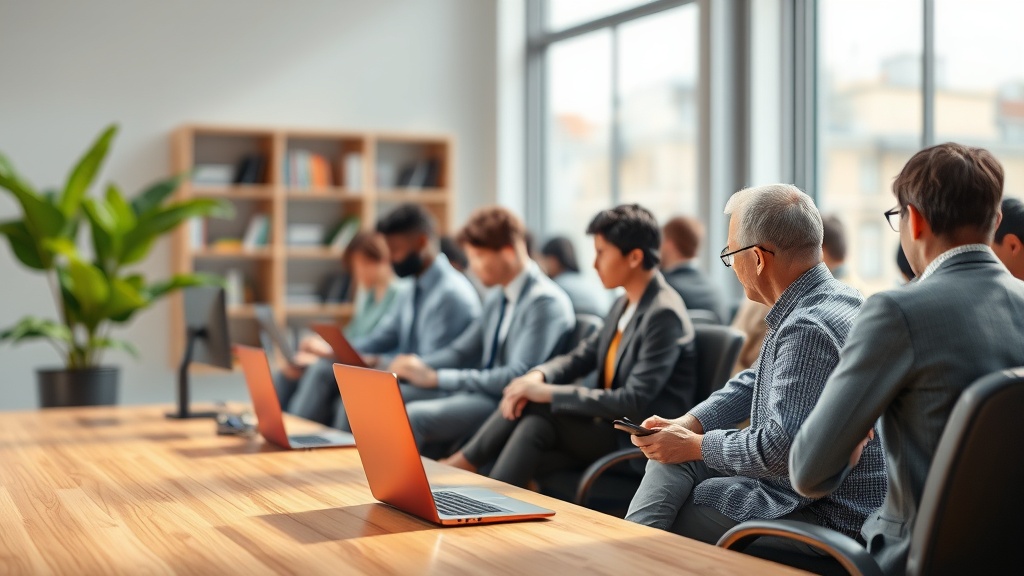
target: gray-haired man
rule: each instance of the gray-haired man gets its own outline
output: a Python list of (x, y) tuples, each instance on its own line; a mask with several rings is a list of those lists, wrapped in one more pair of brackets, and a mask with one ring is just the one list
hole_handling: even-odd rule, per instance
[[(886, 485), (883, 455), (878, 440), (869, 442), (858, 465), (835, 494), (817, 501), (798, 495), (788, 477), (787, 460), (792, 438), (814, 406), (830, 373), (839, 361), (839, 353), (863, 300), (857, 291), (834, 279), (822, 261), (822, 220), (811, 198), (791, 185), (773, 185), (739, 191), (729, 201), (724, 212), (731, 215), (727, 245), (720, 254), (724, 264), (733, 268), (749, 299), (772, 307), (766, 319), (768, 328), (758, 361), (690, 412), (672, 421), (654, 415), (643, 424), (660, 432), (632, 440), (649, 458), (646, 474), (630, 506), (627, 519), (712, 543), (734, 525), (750, 519), (794, 518), (855, 535), (869, 513), (881, 504)], [(749, 418), (750, 426), (742, 430), (734, 429), (736, 423)]]

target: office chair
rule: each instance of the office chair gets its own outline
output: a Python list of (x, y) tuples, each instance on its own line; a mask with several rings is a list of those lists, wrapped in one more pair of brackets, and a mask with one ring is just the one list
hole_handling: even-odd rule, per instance
[[(980, 378), (962, 393), (951, 414), (940, 440), (928, 474), (913, 531), (906, 573), (911, 576), (930, 574), (1002, 574), (1019, 572), (1024, 564), (1024, 500), (1020, 493), (1024, 480), (1024, 460), (1019, 454), (1024, 441), (1024, 429), (1017, 420), (1024, 411), (1024, 371), (1023, 367), (997, 372)], [(719, 547), (742, 551), (762, 536), (795, 540), (818, 548), (850, 575), (880, 576), (882, 572), (865, 548), (849, 537), (822, 527), (795, 521), (746, 521), (727, 532), (718, 542)], [(808, 564), (809, 557), (768, 553), (758, 550), (755, 555), (806, 569), (818, 569)]]
[(717, 314), (709, 310), (699, 309), (688, 309), (687, 313), (694, 325), (721, 325), (722, 323)]
[[(577, 504), (622, 517), (625, 513), (642, 477), (642, 472), (630, 466), (631, 461), (646, 459), (638, 448), (632, 447), (610, 453), (594, 462), (581, 473), (557, 473), (541, 481), (542, 491), (547, 494), (573, 501)], [(746, 337), (740, 331), (726, 326), (697, 324), (695, 328), (695, 343), (697, 359), (697, 388), (694, 402), (699, 403), (726, 383)]]

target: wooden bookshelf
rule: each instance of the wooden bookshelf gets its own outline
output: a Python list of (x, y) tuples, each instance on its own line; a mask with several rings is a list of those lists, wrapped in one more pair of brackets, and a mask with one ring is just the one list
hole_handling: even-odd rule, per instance
[[(172, 134), (172, 162), (175, 172), (190, 171), (199, 181), (185, 182), (176, 193), (178, 198), (216, 198), (231, 201), (236, 209), (235, 219), (189, 223), (174, 232), (172, 243), (172, 273), (203, 272), (243, 279), (244, 290), (229, 293), (228, 320), (233, 343), (260, 344), (254, 304), (269, 304), (279, 325), (297, 327), (317, 319), (332, 319), (345, 324), (354, 310), (350, 302), (313, 304), (289, 300), (289, 285), (302, 285), (306, 289), (340, 270), (342, 250), (312, 240), (317, 226), (328, 232), (349, 217), (358, 217), (361, 229), (372, 229), (378, 217), (400, 203), (421, 203), (435, 218), (442, 234), (452, 230), (454, 143), (447, 135), (192, 124), (180, 127)], [(183, 299), (180, 293), (171, 298), (172, 324), (170, 363), (175, 367), (180, 360), (184, 341)], [(244, 242), (255, 218), (266, 217), (265, 234), (251, 234), (252, 242)], [(290, 226), (297, 242), (300, 231), (305, 237), (304, 244), (289, 243)], [(241, 172), (245, 183), (234, 182)], [(224, 179), (230, 168), (232, 179)]]

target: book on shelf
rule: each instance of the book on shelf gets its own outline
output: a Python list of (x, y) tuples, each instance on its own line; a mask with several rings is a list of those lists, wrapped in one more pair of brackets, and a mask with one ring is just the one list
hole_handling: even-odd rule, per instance
[(310, 223), (290, 223), (287, 228), (286, 237), (288, 246), (322, 246), (324, 235), (324, 226), (320, 224)]
[(256, 214), (251, 218), (244, 235), (242, 244), (245, 249), (253, 249), (268, 245), (270, 220), (266, 214)]
[(345, 271), (339, 271), (327, 275), (321, 287), (320, 295), (324, 303), (342, 303), (351, 301), (351, 292), (353, 287), (353, 283), (351, 274)]
[(435, 159), (424, 159), (405, 165), (402, 169), (396, 182), (396, 187), (415, 190), (425, 188), (436, 188), (438, 185), (440, 168), (439, 161)]
[(236, 170), (235, 166), (228, 164), (197, 164), (192, 171), (192, 183), (198, 185), (223, 186), (229, 185), (233, 183)]
[(227, 306), (237, 306), (244, 304), (245, 286), (244, 275), (240, 269), (232, 268), (227, 270), (225, 277), (225, 302)]
[(306, 150), (298, 149), (289, 152), (284, 164), (285, 182), (289, 187), (297, 189), (324, 188), (334, 186), (334, 179), (330, 162), (322, 155), (313, 153)]
[(324, 237), (324, 245), (329, 247), (333, 251), (343, 252), (348, 245), (359, 231), (361, 223), (361, 219), (357, 216), (348, 216), (336, 225), (328, 235)]
[(220, 238), (210, 243), (210, 249), (215, 252), (228, 253), (241, 253), (243, 249), (242, 239), (226, 237), (224, 238)]
[(239, 163), (235, 172), (234, 181), (235, 184), (255, 184), (265, 182), (266, 162), (266, 157), (261, 154), (246, 154)]
[(353, 152), (344, 155), (342, 168), (342, 172), (344, 176), (344, 187), (351, 192), (358, 192), (362, 190), (363, 164), (362, 154), (357, 152)]
[(195, 217), (190, 219), (188, 224), (189, 240), (190, 247), (195, 250), (203, 250), (206, 246), (206, 222), (204, 218)]

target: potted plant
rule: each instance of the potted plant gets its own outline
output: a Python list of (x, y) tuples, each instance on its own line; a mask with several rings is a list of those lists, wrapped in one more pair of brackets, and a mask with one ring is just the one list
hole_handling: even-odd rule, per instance
[[(130, 267), (143, 261), (159, 238), (191, 217), (231, 216), (231, 205), (212, 199), (169, 200), (183, 178), (183, 174), (156, 183), (128, 201), (115, 184), (109, 184), (101, 198), (86, 196), (105, 158), (118, 126), (112, 125), (106, 128), (72, 169), (62, 190), (39, 192), (17, 174), (7, 157), (0, 153), (0, 187), (13, 195), (23, 212), (21, 218), (0, 223), (0, 233), (6, 237), (16, 258), (27, 267), (45, 275), (55, 299), (58, 320), (28, 316), (0, 333), (0, 342), (18, 343), (38, 339), (48, 340), (64, 358), (64, 367), (36, 370), (42, 407), (116, 404), (119, 374), (118, 367), (101, 365), (103, 351), (116, 347), (138, 356), (132, 344), (111, 337), (111, 328), (129, 322), (133, 316), (167, 294), (187, 286), (220, 282), (216, 277), (197, 274), (176, 275), (161, 281), (151, 282)], [(92, 255), (86, 256), (76, 243), (83, 225), (87, 226)]]

